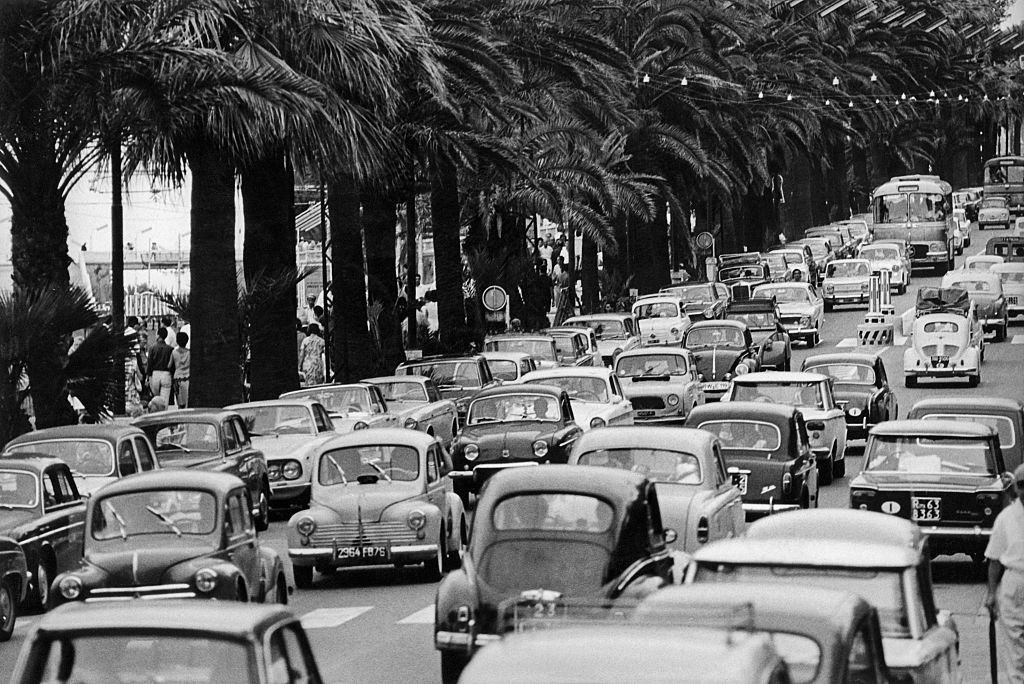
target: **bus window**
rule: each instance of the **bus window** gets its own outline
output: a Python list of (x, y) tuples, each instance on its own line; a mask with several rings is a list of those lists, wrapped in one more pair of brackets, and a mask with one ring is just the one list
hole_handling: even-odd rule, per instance
[(946, 212), (944, 204), (944, 197), (940, 194), (933, 194), (915, 193), (910, 196), (910, 217), (911, 221), (929, 222), (944, 221), (946, 217)]
[(907, 195), (901, 194), (879, 196), (875, 200), (874, 223), (899, 223), (908, 221), (908, 199)]

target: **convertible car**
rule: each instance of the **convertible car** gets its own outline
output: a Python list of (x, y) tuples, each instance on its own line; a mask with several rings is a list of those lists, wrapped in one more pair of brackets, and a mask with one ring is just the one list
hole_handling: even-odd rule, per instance
[(805, 372), (817, 373), (832, 378), (835, 401), (846, 415), (848, 439), (865, 439), (871, 428), (878, 424), (898, 417), (898, 404), (896, 396), (889, 384), (882, 355), (856, 352), (845, 352), (816, 355), (804, 359), (801, 370)]
[(521, 381), (524, 385), (535, 384), (548, 385), (562, 388), (568, 393), (576, 422), (585, 431), (596, 428), (612, 425), (633, 425), (634, 409), (629, 399), (625, 397), (618, 378), (610, 368), (600, 368), (570, 368), (534, 371), (524, 376)]
[(755, 345), (749, 331), (744, 323), (731, 320), (698, 321), (687, 333), (682, 345), (691, 352), (706, 401), (717, 401), (724, 395), (733, 377), (759, 370), (760, 349)]

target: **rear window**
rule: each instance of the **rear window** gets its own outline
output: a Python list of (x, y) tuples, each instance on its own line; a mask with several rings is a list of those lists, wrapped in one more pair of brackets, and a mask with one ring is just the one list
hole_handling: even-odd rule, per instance
[(85, 476), (114, 476), (114, 450), (107, 441), (76, 439), (74, 440), (58, 440), (34, 442), (15, 445), (9, 448), (8, 453), (42, 453), (61, 460), (67, 464), (74, 474)]
[(956, 333), (959, 329), (959, 325), (954, 321), (937, 321), (924, 324), (923, 331), (926, 333)]
[(781, 382), (777, 383), (759, 382), (747, 384), (734, 383), (734, 388), (730, 399), (734, 401), (754, 401), (766, 403), (777, 403), (809, 408), (824, 408), (822, 395), (817, 382)]
[(604, 533), (610, 529), (614, 515), (612, 507), (606, 502), (593, 496), (560, 492), (550, 493), (534, 493), (511, 496), (499, 502), (494, 509), (492, 518), (495, 529), (504, 531), (513, 530), (529, 530)]
[(678, 318), (680, 316), (679, 307), (675, 304), (671, 302), (652, 302), (654, 303), (638, 304), (634, 305), (633, 310), (639, 320), (654, 319)]
[(577, 461), (579, 465), (609, 467), (641, 473), (650, 479), (660, 482), (667, 482), (683, 484), (701, 484), (703, 479), (699, 460), (693, 454), (665, 449), (656, 449), (637, 447), (624, 447), (626, 448), (600, 449), (580, 455)]
[(1013, 422), (1008, 418), (1004, 416), (974, 414), (964, 413), (960, 414), (944, 413), (930, 414), (921, 417), (926, 420), (950, 420), (967, 421), (990, 426), (997, 431), (1001, 449), (1015, 446), (1016, 442)]
[(833, 378), (836, 383), (846, 384), (873, 385), (876, 380), (873, 367), (865, 364), (840, 363), (815, 365), (806, 367), (804, 371), (818, 373)]
[(766, 422), (754, 421), (720, 420), (701, 423), (698, 427), (711, 433), (718, 437), (724, 450), (746, 450), (773, 451), (779, 449), (781, 445), (781, 435), (777, 426)]
[(487, 362), (493, 376), (504, 381), (512, 381), (518, 378), (517, 370), (518, 366), (515, 361), (507, 361), (493, 360), (489, 359)]

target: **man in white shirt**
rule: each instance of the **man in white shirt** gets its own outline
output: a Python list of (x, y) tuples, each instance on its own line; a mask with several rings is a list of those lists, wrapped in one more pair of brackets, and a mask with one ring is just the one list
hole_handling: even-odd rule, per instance
[[(1024, 684), (1024, 501), (1018, 496), (1017, 500), (1002, 510), (995, 521), (985, 554), (989, 560), (988, 587), (985, 604), (993, 617), (997, 618), (1000, 636), (1000, 651), (1007, 681), (1013, 684)], [(1020, 465), (1013, 474), (1018, 493), (1024, 493), (1024, 465)]]

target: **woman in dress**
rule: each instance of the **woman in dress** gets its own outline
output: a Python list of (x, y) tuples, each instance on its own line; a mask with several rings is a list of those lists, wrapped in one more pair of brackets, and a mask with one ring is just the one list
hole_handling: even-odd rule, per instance
[(319, 325), (315, 323), (310, 323), (307, 329), (307, 336), (302, 342), (299, 357), (299, 371), (304, 377), (304, 385), (309, 386), (325, 383), (325, 372), (324, 357), (325, 343), (320, 331)]

